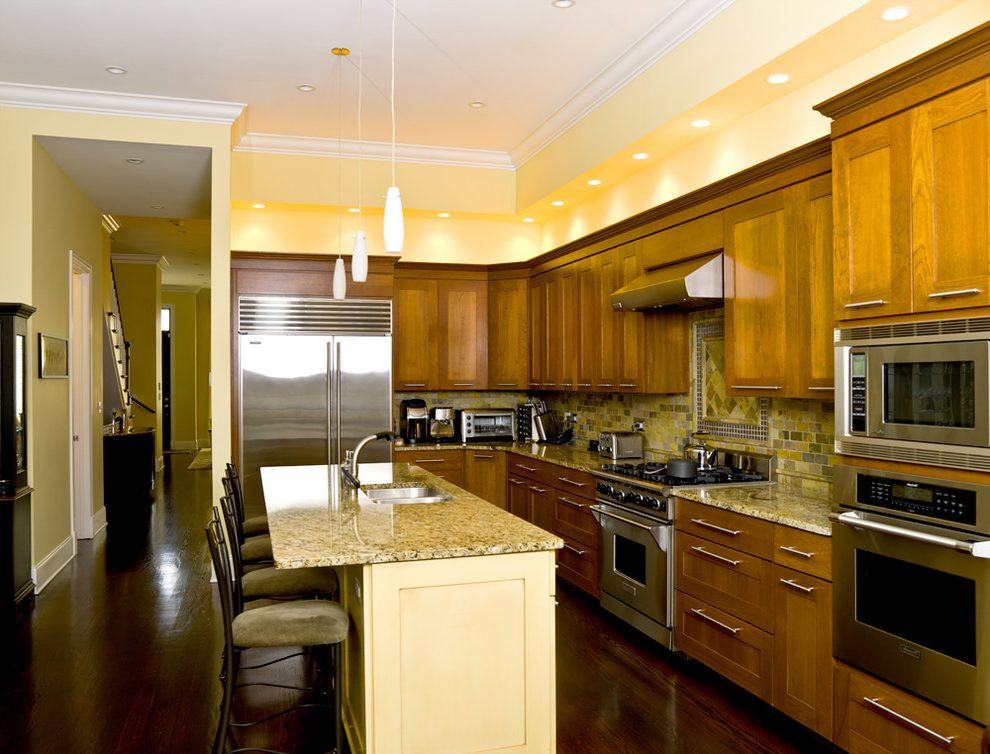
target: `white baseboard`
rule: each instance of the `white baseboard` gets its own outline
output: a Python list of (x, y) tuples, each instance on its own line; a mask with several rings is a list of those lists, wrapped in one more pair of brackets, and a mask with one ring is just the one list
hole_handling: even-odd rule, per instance
[(94, 537), (100, 533), (107, 525), (106, 508), (102, 506), (92, 517), (92, 529)]
[(156, 472), (163, 470), (164, 466), (164, 457), (159, 455), (156, 459)]
[(194, 440), (180, 440), (182, 441), (172, 440), (171, 444), (172, 450), (194, 450), (198, 449), (198, 443)]
[(70, 536), (61, 543), (38, 563), (31, 571), (32, 579), (35, 584), (35, 594), (39, 594), (62, 569), (71, 561), (75, 554), (75, 540)]

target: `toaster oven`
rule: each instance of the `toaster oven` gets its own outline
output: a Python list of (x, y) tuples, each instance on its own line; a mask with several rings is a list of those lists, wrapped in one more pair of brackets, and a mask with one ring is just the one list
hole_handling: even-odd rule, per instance
[(464, 442), (513, 442), (516, 438), (516, 415), (514, 409), (464, 409), (461, 414), (461, 436)]

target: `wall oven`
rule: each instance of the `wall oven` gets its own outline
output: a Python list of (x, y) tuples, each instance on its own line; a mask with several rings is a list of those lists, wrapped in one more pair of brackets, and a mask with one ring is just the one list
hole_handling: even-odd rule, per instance
[(853, 466), (835, 467), (833, 524), (834, 594), (834, 655), (983, 724), (990, 724), (990, 485), (947, 480)]
[(845, 328), (836, 330), (836, 450), (840, 453), (986, 471), (990, 469), (990, 317)]

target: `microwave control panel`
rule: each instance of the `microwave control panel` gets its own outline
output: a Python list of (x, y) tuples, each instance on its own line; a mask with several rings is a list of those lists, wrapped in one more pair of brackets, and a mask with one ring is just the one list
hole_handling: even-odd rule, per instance
[(872, 476), (861, 473), (857, 475), (857, 501), (863, 504), (959, 524), (975, 525), (976, 521), (976, 492), (972, 490), (952, 488), (933, 484)]
[(851, 352), (849, 368), (849, 394), (850, 398), (849, 409), (849, 429), (851, 434), (866, 434), (866, 414), (867, 392), (866, 379), (867, 355), (862, 352)]

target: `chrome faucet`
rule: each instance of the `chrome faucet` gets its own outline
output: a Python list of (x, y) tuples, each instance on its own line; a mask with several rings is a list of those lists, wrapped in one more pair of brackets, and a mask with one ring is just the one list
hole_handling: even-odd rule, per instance
[(391, 441), (396, 437), (391, 431), (383, 431), (363, 438), (358, 442), (353, 451), (346, 451), (345, 462), (340, 465), (341, 471), (346, 479), (356, 488), (360, 488), (361, 484), (357, 476), (357, 472), (360, 454), (366, 444), (372, 441), (381, 439)]

